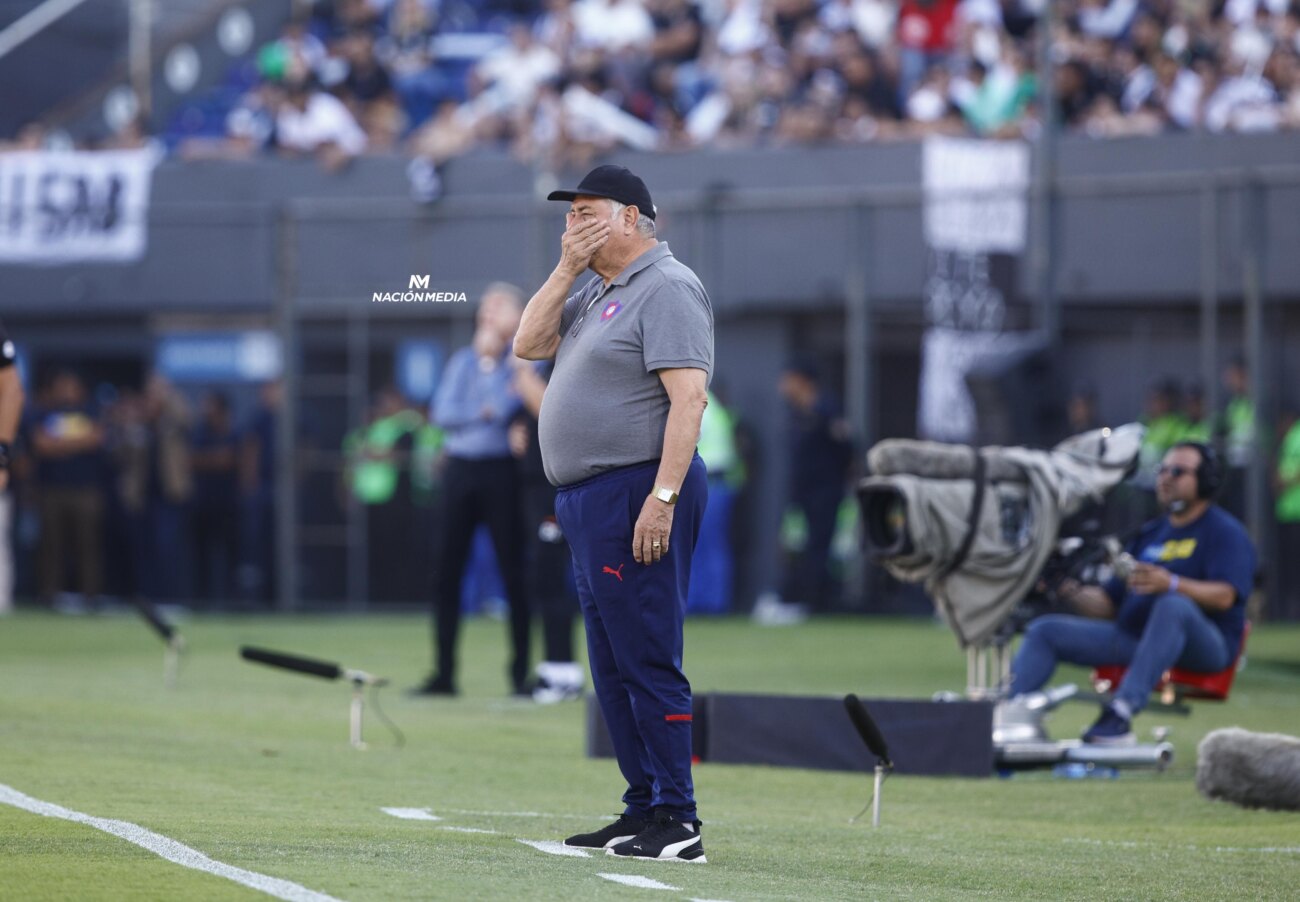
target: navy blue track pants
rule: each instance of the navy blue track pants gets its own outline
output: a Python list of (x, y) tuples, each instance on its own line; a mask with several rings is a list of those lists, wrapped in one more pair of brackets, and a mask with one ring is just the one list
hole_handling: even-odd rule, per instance
[(691, 688), (682, 670), (683, 630), (692, 559), (708, 495), (705, 466), (697, 454), (692, 461), (676, 504), (667, 554), (656, 564), (637, 564), (632, 555), (633, 529), (658, 472), (658, 461), (613, 470), (557, 491), (556, 517), (572, 550), (578, 595), (584, 615), (593, 685), (628, 789), (623, 797), (626, 814), (648, 819), (656, 810), (686, 822), (697, 819), (691, 771)]

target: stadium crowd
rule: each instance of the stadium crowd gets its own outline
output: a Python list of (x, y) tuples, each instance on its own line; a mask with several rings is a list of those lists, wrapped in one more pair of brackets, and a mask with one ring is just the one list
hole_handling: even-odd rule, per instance
[[(85, 147), (128, 148), (154, 143), (188, 158), (246, 156), (261, 153), (314, 156), (332, 170), (361, 154), (404, 153), (435, 166), (479, 148), (504, 150), (547, 171), (583, 165), (617, 147), (668, 152), (706, 146), (723, 148), (858, 143), (920, 138), (930, 134), (1033, 137), (1041, 127), (1035, 36), (1042, 0), (516, 0), (319, 0), (301, 4), (278, 38), (232, 66), (224, 83), (152, 129), (141, 116)], [(1266, 132), (1300, 129), (1300, 0), (1062, 0), (1056, 3), (1052, 43), (1057, 121), (1067, 133), (1113, 138), (1171, 131)], [(0, 145), (0, 149), (36, 149), (58, 141), (34, 122)]]
[[(226, 118), (226, 142), (185, 142), (184, 153), (322, 153), (331, 166), (359, 153), (405, 151), (438, 164), (479, 147), (502, 148), (548, 169), (579, 165), (617, 146), (648, 150), (848, 143), (914, 138), (933, 133), (1031, 137), (1040, 126), (1034, 58), (1039, 0), (549, 0), (321, 0), (256, 55), (256, 79)], [(1068, 0), (1057, 3), (1053, 45), (1057, 115), (1065, 131), (1102, 137), (1188, 130), (1262, 132), (1300, 128), (1300, 3), (1276, 0)]]

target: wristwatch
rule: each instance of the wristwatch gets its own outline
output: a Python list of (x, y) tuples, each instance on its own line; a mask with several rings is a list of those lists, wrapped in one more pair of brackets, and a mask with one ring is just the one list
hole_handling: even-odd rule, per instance
[(653, 492), (653, 496), (664, 503), (671, 505), (675, 504), (679, 496), (677, 492), (662, 486), (656, 486)]

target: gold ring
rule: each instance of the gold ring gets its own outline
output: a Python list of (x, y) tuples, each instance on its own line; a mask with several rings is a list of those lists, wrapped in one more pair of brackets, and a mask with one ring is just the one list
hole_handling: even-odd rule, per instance
[(652, 548), (660, 548), (662, 544), (661, 542), (655, 541), (656, 542), (652, 542)]

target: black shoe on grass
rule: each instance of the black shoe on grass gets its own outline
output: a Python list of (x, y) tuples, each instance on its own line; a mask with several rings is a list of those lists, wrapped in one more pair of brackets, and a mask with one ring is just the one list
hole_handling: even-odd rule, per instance
[(415, 697), (424, 696), (454, 696), (458, 694), (457, 690), (451, 678), (434, 674), (420, 684), (407, 690), (407, 695)]
[(631, 839), (608, 848), (607, 854), (616, 856), (643, 860), (678, 861), (707, 863), (702, 842), (701, 821), (683, 822), (662, 814), (644, 830)]
[(634, 838), (648, 826), (649, 821), (623, 814), (613, 823), (595, 832), (571, 836), (564, 840), (564, 845), (574, 847), (598, 849), (604, 849)]

